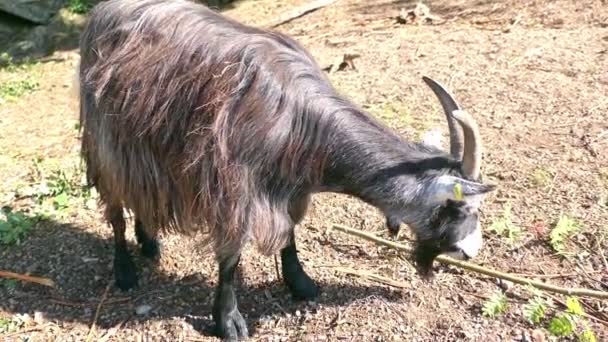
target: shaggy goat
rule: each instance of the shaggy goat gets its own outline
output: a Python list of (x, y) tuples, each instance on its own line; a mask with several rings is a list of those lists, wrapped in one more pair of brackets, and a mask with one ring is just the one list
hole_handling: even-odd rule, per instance
[[(481, 157), (479, 136), (476, 124), (437, 82), (424, 78), (444, 106), (451, 133), (451, 155), (433, 146), (406, 141), (341, 95), (332, 86), (327, 77), (304, 47), (288, 36), (240, 24), (198, 4), (185, 0), (108, 0), (94, 7), (81, 38), (79, 76), (80, 118), (82, 130), (82, 153), (89, 183), (97, 188), (105, 208), (105, 217), (113, 229), (115, 242), (114, 271), (118, 288), (129, 289), (137, 284), (136, 270), (126, 246), (123, 207), (134, 213), (136, 236), (144, 255), (152, 257), (158, 254), (156, 235), (161, 230), (179, 233), (204, 232), (215, 252), (219, 266), (219, 280), (212, 313), (219, 335), (231, 339), (248, 335), (246, 324), (237, 307), (233, 277), (243, 246), (251, 239), (265, 256), (280, 251), (284, 280), (294, 297), (309, 299), (318, 295), (318, 288), (301, 267), (295, 246), (294, 227), (303, 219), (312, 193), (327, 191), (352, 195), (380, 209), (386, 216), (410, 226), (417, 235), (416, 260), (422, 273), (431, 275), (433, 258), (444, 252), (463, 258), (475, 257), (481, 246), (481, 231), (477, 219), (481, 198), (494, 187), (478, 182)], [(455, 185), (460, 183), (464, 199), (454, 198)], [(460, 125), (464, 134), (464, 145), (457, 130)]]

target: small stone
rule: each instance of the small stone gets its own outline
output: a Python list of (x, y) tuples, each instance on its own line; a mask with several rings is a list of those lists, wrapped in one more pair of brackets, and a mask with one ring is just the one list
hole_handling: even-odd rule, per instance
[(135, 311), (137, 315), (145, 315), (149, 313), (151, 311), (152, 307), (149, 305), (144, 304), (137, 307), (136, 307)]
[(295, 311), (295, 316), (298, 317), (302, 316), (301, 315), (301, 312), (298, 310)]
[(30, 315), (26, 313), (26, 314), (19, 315), (19, 314), (16, 315), (19, 320), (25, 323), (28, 323), (32, 321), (32, 319)]
[(42, 324), (45, 320), (44, 314), (43, 313), (39, 311), (35, 311), (34, 314), (34, 321), (38, 324)]
[(542, 330), (538, 329), (534, 329), (532, 333), (532, 340), (535, 342), (544, 342), (545, 340), (545, 336)]
[(514, 284), (512, 282), (505, 280), (501, 279), (497, 279), (497, 284), (504, 292), (508, 291), (512, 288)]

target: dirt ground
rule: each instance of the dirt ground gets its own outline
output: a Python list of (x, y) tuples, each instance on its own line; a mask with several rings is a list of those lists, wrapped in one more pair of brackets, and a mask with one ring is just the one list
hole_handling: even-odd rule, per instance
[[(395, 18), (403, 8), (413, 9), (415, 1), (367, 1), (344, 0), (276, 28), (302, 41), (322, 66), (340, 63), (344, 54), (358, 54), (354, 68), (330, 72), (331, 80), (343, 93), (408, 137), (416, 140), (424, 129), (439, 127), (447, 133), (440, 106), (420, 77), (426, 75), (445, 83), (479, 122), (485, 152), (482, 172), (485, 180), (500, 186), (486, 201), (482, 217), (487, 244), (475, 262), (495, 269), (525, 275), (558, 285), (608, 291), (608, 104), (608, 5), (605, 1), (459, 0), (425, 1), (433, 14), (442, 18), (429, 24), (399, 24)], [(375, 209), (351, 197), (325, 194), (316, 196), (305, 221), (297, 229), (298, 248), (306, 270), (322, 286), (322, 295), (316, 302), (294, 302), (277, 276), (274, 258), (261, 258), (254, 249), (248, 249), (242, 259), (242, 280), (238, 290), (240, 309), (250, 326), (252, 341), (532, 341), (534, 326), (523, 317), (522, 308), (530, 294), (523, 286), (508, 287), (508, 312), (495, 318), (483, 317), (480, 306), (500, 288), (497, 279), (439, 265), (434, 283), (422, 282), (407, 257), (356, 238), (327, 231), (334, 222), (389, 237), (382, 218)], [(197, 250), (198, 237), (163, 236), (161, 262), (155, 266), (134, 253), (140, 272), (140, 287), (126, 294), (112, 286), (112, 237), (98, 210), (76, 210), (66, 217), (39, 222), (22, 244), (9, 247), (0, 244), (0, 269), (52, 278), (57, 284), (56, 290), (26, 283), (0, 287), (0, 318), (24, 314), (37, 318), (28, 328), (2, 336), (4, 341), (84, 341), (95, 320), (94, 340), (123, 341), (213, 341), (211, 311), (217, 269), (212, 257)], [(0, 104), (0, 205), (20, 206), (12, 195), (18, 186), (28, 181), (34, 157), (70, 162), (78, 157), (76, 102), (69, 92), (77, 51), (65, 50), (26, 71), (40, 76), (40, 89), (12, 102)], [(257, 26), (306, 1), (243, 0), (224, 14)], [(557, 256), (549, 243), (549, 233), (562, 214), (575, 218), (583, 228), (565, 244), (571, 257)], [(608, 341), (608, 303), (581, 297), (598, 341)], [(487, 228), (501, 218), (508, 204), (512, 207), (511, 221), (523, 231), (514, 243)], [(382, 284), (365, 277), (346, 274), (343, 268), (381, 275), (400, 283), (400, 287)], [(410, 237), (405, 227), (397, 239), (407, 245)], [(147, 305), (150, 310), (143, 314), (135, 312)], [(128, 237), (135, 246), (132, 229)], [(561, 302), (565, 296), (551, 295)]]

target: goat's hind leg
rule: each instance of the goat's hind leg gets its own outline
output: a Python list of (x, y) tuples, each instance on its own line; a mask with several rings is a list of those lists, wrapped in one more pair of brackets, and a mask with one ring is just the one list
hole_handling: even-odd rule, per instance
[(240, 251), (231, 255), (219, 257), (219, 282), (216, 291), (213, 309), (213, 317), (217, 335), (227, 341), (238, 341), (239, 338), (248, 338), (248, 331), (246, 323), (238, 308), (234, 285), (235, 271), (240, 260)]
[(115, 246), (114, 263), (114, 275), (117, 287), (125, 291), (135, 287), (137, 284), (137, 272), (136, 267), (128, 250), (125, 236), (126, 224), (123, 213), (123, 209), (121, 206), (113, 205), (108, 205), (105, 211), (105, 215), (106, 219), (110, 224), (113, 230)]
[[(292, 229), (289, 245), (281, 250), (281, 255), (282, 273), (283, 279), (294, 298), (300, 300), (310, 300), (316, 298), (319, 294), (319, 288), (311, 278), (305, 272), (298, 257), (297, 252), (295, 238), (295, 233)], [(294, 224), (294, 228), (301, 221), (305, 214), (310, 200), (309, 196), (305, 196), (291, 202), (289, 213)]]
[(141, 252), (144, 257), (151, 259), (157, 259), (160, 253), (158, 241), (155, 233), (147, 232), (143, 223), (140, 219), (136, 217), (135, 222), (135, 233), (137, 241), (141, 246)]

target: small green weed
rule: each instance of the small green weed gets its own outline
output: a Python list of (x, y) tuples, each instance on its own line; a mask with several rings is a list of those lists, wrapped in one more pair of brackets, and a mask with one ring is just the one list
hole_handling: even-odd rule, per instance
[(28, 234), (39, 219), (36, 217), (32, 217), (20, 211), (16, 212), (12, 212), (10, 209), (3, 209), (0, 213), (0, 244), (11, 245), (20, 243)]
[(504, 209), (502, 216), (490, 225), (489, 229), (497, 234), (497, 235), (502, 236), (506, 235), (511, 244), (520, 238), (522, 232), (521, 228), (513, 223), (511, 217), (511, 208), (510, 204), (507, 204)]
[(556, 225), (552, 230), (550, 234), (550, 243), (552, 247), (558, 254), (562, 255), (566, 255), (565, 249), (564, 242), (567, 238), (580, 229), (580, 225), (573, 219), (566, 215), (562, 215)]
[(17, 331), (25, 326), (27, 320), (26, 315), (17, 314), (12, 317), (0, 317), (0, 334), (4, 334), (13, 332)]
[(96, 199), (97, 195), (94, 189), (86, 186), (86, 180), (80, 167), (75, 165), (69, 166), (46, 165), (40, 158), (34, 161), (33, 175), (32, 176), (34, 185), (23, 188), (17, 191), (19, 197), (28, 197), (33, 199), (35, 206), (34, 211), (39, 215), (43, 217), (63, 217), (68, 214), (70, 208), (83, 205), (88, 209), (94, 209), (96, 206)]
[[(566, 301), (566, 310), (555, 312), (555, 307), (551, 299), (545, 299), (541, 291), (532, 287), (527, 288), (534, 295), (522, 308), (523, 315), (530, 324), (534, 326), (540, 326), (550, 311), (553, 315), (552, 319), (543, 325), (548, 331), (552, 335), (556, 337), (568, 337), (577, 336), (579, 341), (588, 342), (597, 342), (595, 335), (588, 322), (585, 318), (585, 313), (583, 307), (576, 297), (568, 297)], [(485, 317), (494, 317), (506, 311), (508, 305), (506, 296), (501, 292), (497, 292), (483, 304), (482, 313)]]
[(596, 342), (596, 338), (588, 323), (584, 318), (585, 311), (579, 301), (574, 297), (569, 297), (566, 302), (566, 310), (555, 316), (549, 323), (549, 332), (553, 335), (559, 337), (568, 337), (576, 334), (579, 338), (579, 340), (587, 342)]
[(542, 321), (546, 314), (548, 304), (546, 300), (540, 296), (536, 296), (529, 300), (528, 302), (523, 308), (523, 312), (526, 319), (533, 325), (538, 324)]
[(13, 80), (5, 82), (0, 84), (0, 103), (6, 102), (13, 101), (24, 95), (32, 92), (38, 89), (40, 85), (38, 81), (32, 78), (28, 78), (23, 80)]
[(5, 279), (0, 281), (0, 285), (10, 290), (12, 290), (16, 289), (18, 285), (18, 281), (15, 279)]
[(408, 124), (411, 122), (411, 118), (407, 109), (402, 103), (394, 101), (390, 101), (379, 106), (373, 106), (370, 110), (374, 116), (386, 122), (397, 121), (404, 124)]
[(531, 177), (533, 184), (539, 187), (544, 188), (549, 187), (552, 181), (552, 174), (548, 171), (544, 169), (540, 168), (537, 168), (533, 173)]
[(32, 59), (28, 59), (20, 60), (19, 63), (15, 62), (14, 58), (6, 52), (0, 54), (0, 70), (5, 71), (11, 73), (15, 73), (21, 71), (27, 71), (31, 69), (35, 65), (39, 63)]
[(70, 0), (67, 6), (67, 9), (71, 12), (77, 14), (85, 14), (89, 12), (92, 7), (92, 6), (90, 2), (86, 0)]
[(0, 333), (9, 333), (12, 321), (13, 320), (7, 319), (9, 318), (0, 317)]
[(508, 306), (507, 301), (506, 295), (501, 292), (497, 292), (485, 302), (482, 307), (482, 314), (487, 317), (493, 317), (497, 316), (506, 312)]

